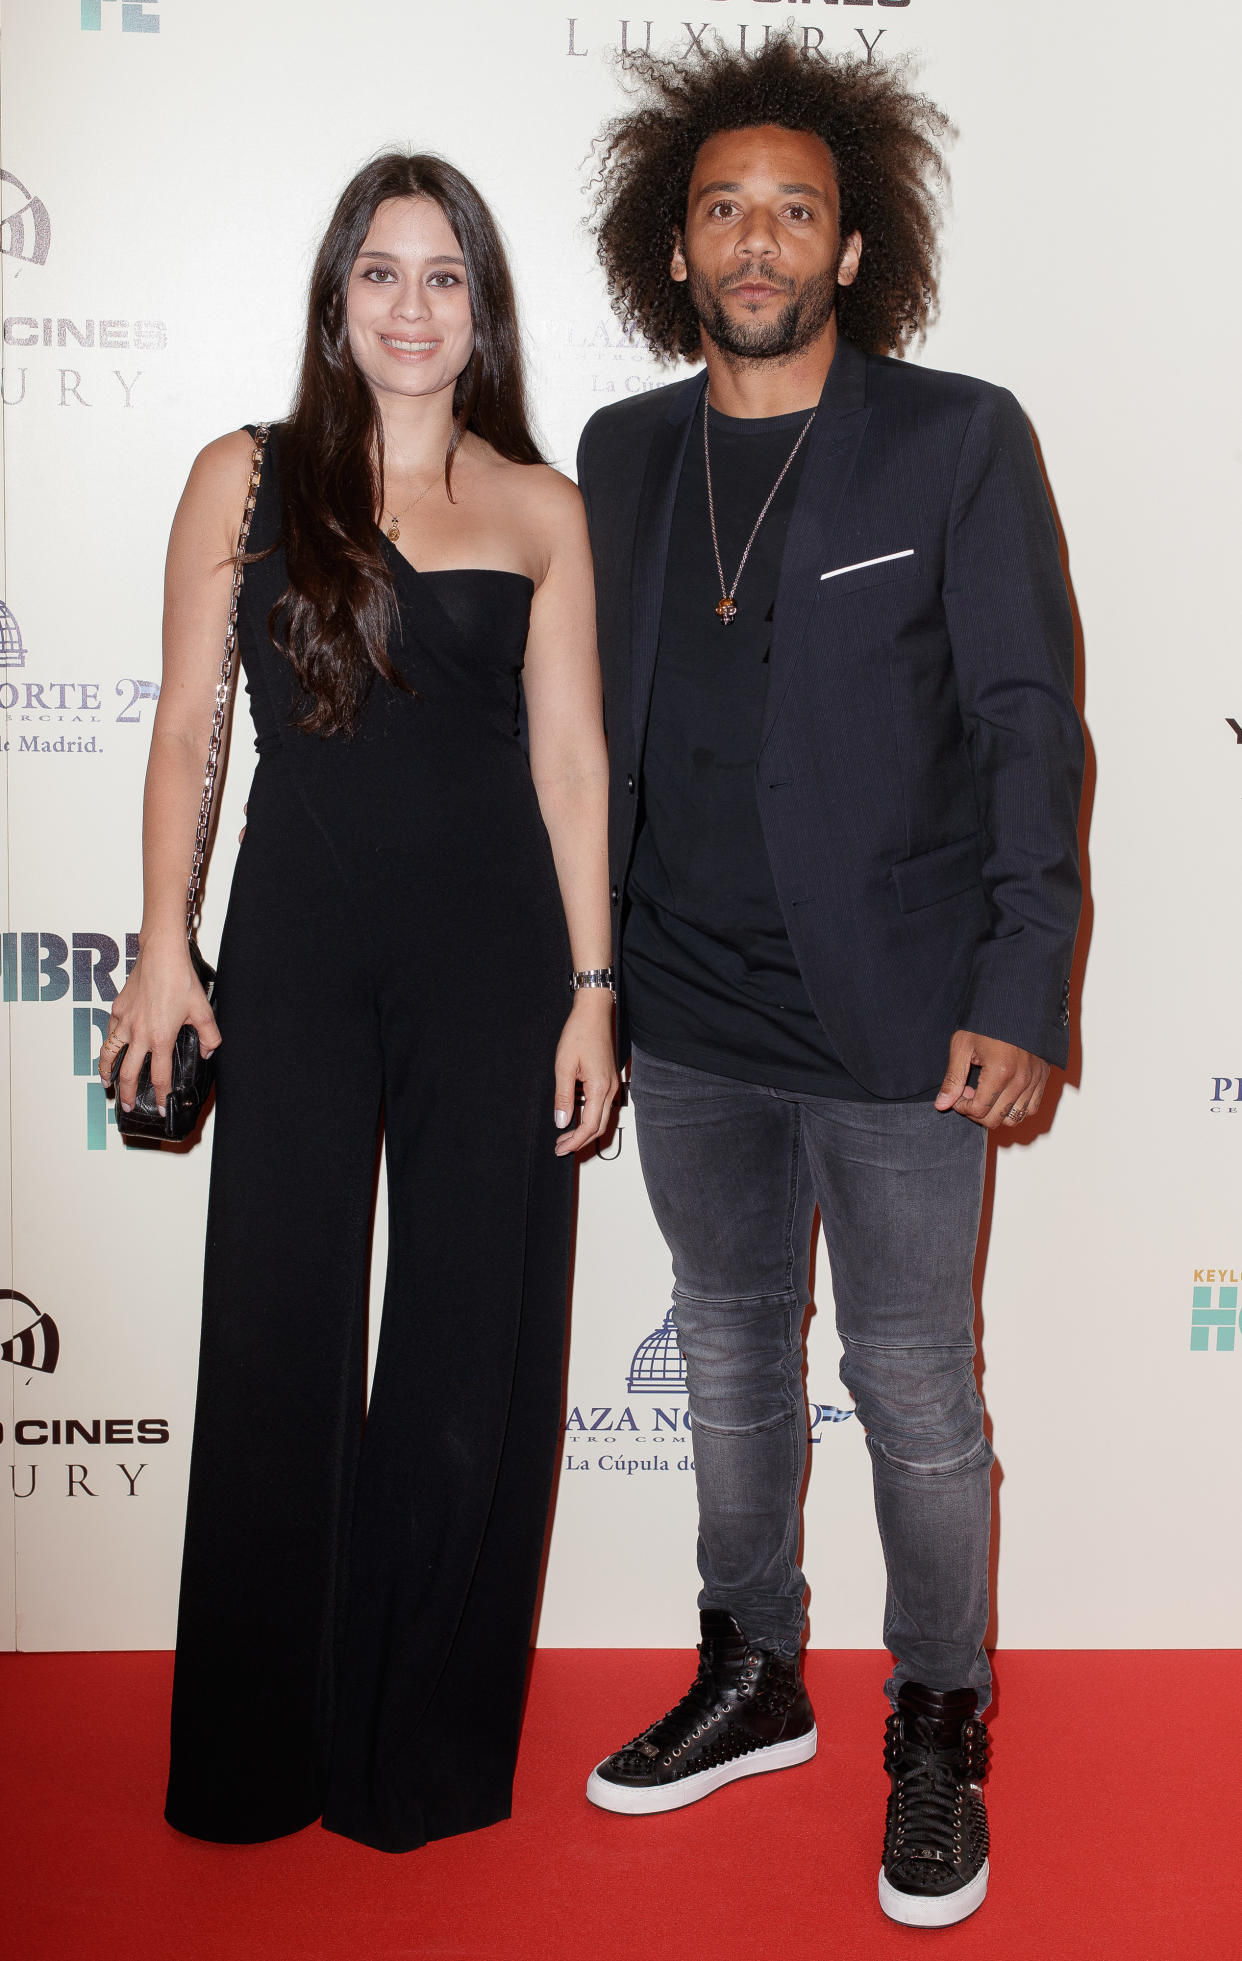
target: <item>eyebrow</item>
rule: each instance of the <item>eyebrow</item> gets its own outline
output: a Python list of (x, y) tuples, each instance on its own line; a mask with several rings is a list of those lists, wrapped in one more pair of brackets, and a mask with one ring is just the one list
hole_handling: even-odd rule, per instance
[[(440, 254), (429, 257), (423, 263), (434, 265), (457, 265), (465, 267), (464, 258), (456, 255)], [(396, 253), (373, 250), (359, 251), (358, 258), (381, 259), (390, 259), (402, 256)]]
[[(787, 183), (777, 186), (782, 195), (795, 195), (825, 197), (827, 193), (823, 187), (804, 183)], [(722, 180), (709, 183), (701, 187), (698, 196), (702, 196), (723, 192), (739, 192), (743, 187), (740, 182)]]

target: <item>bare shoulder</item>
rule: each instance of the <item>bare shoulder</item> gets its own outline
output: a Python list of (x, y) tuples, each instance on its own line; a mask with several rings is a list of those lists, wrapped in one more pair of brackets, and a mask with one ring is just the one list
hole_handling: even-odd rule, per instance
[(506, 464), (505, 495), (521, 505), (526, 525), (550, 545), (586, 524), (582, 497), (575, 483), (554, 467), (544, 464)]
[(243, 429), (225, 434), (206, 445), (194, 459), (177, 511), (173, 534), (189, 527), (197, 534), (217, 534), (229, 551), (236, 536), (248, 489), (253, 443), (249, 433)]
[(549, 511), (562, 515), (581, 507), (582, 500), (576, 484), (566, 475), (549, 464), (515, 466), (521, 470), (521, 493), (546, 506)]
[(481, 443), (470, 454), (472, 481), (482, 525), (494, 538), (493, 550), (507, 554), (485, 562), (508, 563), (527, 574), (538, 591), (554, 568), (566, 566), (588, 551), (584, 504), (574, 483), (549, 465), (519, 463), (501, 457)]
[(189, 482), (202, 492), (234, 492), (247, 483), (254, 444), (250, 435), (244, 428), (220, 436), (205, 446), (196, 457), (190, 473)]

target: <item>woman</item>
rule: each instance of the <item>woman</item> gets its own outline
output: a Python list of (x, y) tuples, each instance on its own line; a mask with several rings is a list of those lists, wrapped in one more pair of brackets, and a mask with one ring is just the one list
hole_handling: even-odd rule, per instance
[[(558, 1420), (573, 1155), (601, 1134), (614, 1091), (605, 836), (606, 767), (585, 521), (576, 489), (541, 463), (525, 415), (512, 288), (495, 226), (473, 186), (438, 158), (384, 155), (346, 188), (317, 255), (298, 402), (268, 443), (249, 544), (238, 637), (260, 752), (221, 945), (218, 1026), (188, 964), (182, 912), (253, 440), (241, 431), (211, 444), (195, 462), (171, 532), (164, 679), (146, 786), (142, 952), (113, 1014), (101, 1067), (128, 1042), (117, 1093), (130, 1103), (143, 1054), (165, 1094), (174, 1032), (187, 1020), (219, 1055), (203, 1328), (173, 1705), (169, 1822), (198, 1837), (242, 1843), (293, 1832), (313, 1820), (380, 1849), (403, 1850), (506, 1817)], [(381, 1109), (388, 1167), (390, 1243), (382, 1332), (363, 1441), (368, 1229)], [(529, 764), (518, 737), (518, 673), (529, 723)]]

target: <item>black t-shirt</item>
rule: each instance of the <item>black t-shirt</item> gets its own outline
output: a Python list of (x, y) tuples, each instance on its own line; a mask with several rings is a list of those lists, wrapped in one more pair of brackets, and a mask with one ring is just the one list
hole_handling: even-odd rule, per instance
[[(873, 1100), (837, 1059), (806, 994), (781, 913), (760, 824), (755, 769), (765, 707), (774, 605), (785, 539), (807, 445), (800, 449), (761, 526), (736, 589), (737, 617), (725, 626), (713, 610), (721, 594), (709, 522), (701, 405), (687, 445), (673, 516), (623, 943), (624, 976), (635, 1043), (662, 1059), (773, 1087), (856, 1100)], [(730, 584), (759, 511), (807, 419), (805, 412), (764, 419), (734, 419), (710, 410), (711, 471), (721, 558)]]

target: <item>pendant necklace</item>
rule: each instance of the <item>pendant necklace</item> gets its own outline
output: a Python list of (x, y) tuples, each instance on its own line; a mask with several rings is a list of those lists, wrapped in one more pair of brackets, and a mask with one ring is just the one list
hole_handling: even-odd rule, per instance
[(710, 410), (709, 395), (705, 387), (703, 423), (705, 471), (712, 540), (722, 595), (714, 610), (724, 626), (730, 624), (737, 614), (736, 592), (747, 560), (760, 528), (777, 493), (815, 419), (816, 410), (812, 410), (797, 437), (792, 449), (759, 513), (738, 565), (731, 587), (726, 584), (716, 525), (710, 460), (708, 427)]
[(390, 542), (397, 543), (400, 537), (400, 517), (408, 518), (416, 507), (440, 479), (440, 474), (438, 471), (421, 493), (403, 510), (398, 514), (390, 513), (386, 531), (386, 535)]

